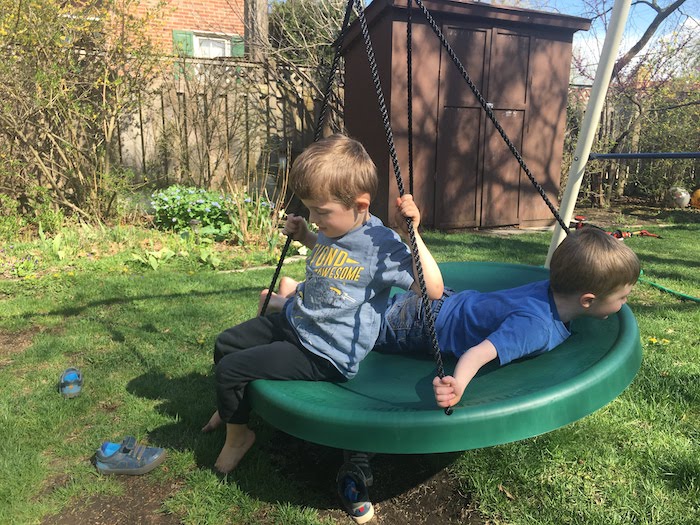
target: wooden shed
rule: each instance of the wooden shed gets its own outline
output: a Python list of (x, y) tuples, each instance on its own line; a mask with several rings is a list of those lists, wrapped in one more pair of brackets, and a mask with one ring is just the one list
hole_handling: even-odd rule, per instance
[[(444, 229), (514, 225), (521, 227), (552, 225), (553, 216), (507, 147), (415, 3), (412, 12), (414, 196), (421, 209), (423, 225)], [(589, 19), (458, 0), (423, 0), (426, 6), (484, 98), (492, 105), (495, 116), (551, 200), (557, 205), (566, 118), (566, 111), (573, 33), (590, 28)], [(379, 195), (372, 205), (373, 214), (392, 224), (393, 202), (398, 193), (358, 19), (350, 29), (344, 45), (345, 73), (345, 123), (349, 134), (362, 142), (378, 166), (380, 181)], [(405, 184), (408, 192), (407, 0), (374, 0), (365, 11)]]

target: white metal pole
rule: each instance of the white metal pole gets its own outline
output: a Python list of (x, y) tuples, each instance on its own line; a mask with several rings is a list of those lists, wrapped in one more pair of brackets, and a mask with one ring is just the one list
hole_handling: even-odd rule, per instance
[[(569, 224), (572, 216), (585, 170), (585, 166), (588, 159), (602, 110), (619, 46), (630, 8), (631, 0), (615, 0), (609, 26), (607, 30), (599, 63), (586, 109), (572, 164), (569, 173), (559, 212), (564, 224)], [(554, 251), (564, 238), (566, 234), (558, 222), (555, 226), (545, 265), (548, 268)]]

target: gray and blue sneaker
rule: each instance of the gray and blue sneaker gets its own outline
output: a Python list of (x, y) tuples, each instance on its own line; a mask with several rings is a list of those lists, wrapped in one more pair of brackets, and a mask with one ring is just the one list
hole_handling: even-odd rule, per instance
[(59, 392), (67, 399), (74, 398), (80, 395), (83, 384), (83, 376), (79, 369), (71, 367), (67, 369), (61, 374), (58, 385)]
[(357, 466), (361, 470), (364, 477), (365, 485), (368, 487), (372, 486), (373, 482), (373, 475), (370, 464), (370, 460), (376, 455), (374, 453), (370, 453), (357, 451), (344, 450), (343, 453), (345, 463), (351, 463)]
[(341, 468), (338, 474), (337, 481), (337, 490), (346, 512), (347, 512), (356, 523), (363, 524), (371, 520), (374, 516), (374, 509), (370, 501), (364, 474), (358, 466), (347, 461)]
[(166, 451), (162, 448), (144, 446), (137, 443), (135, 437), (129, 435), (120, 443), (104, 442), (96, 453), (96, 467), (102, 474), (109, 475), (119, 474), (124, 475), (140, 475), (151, 471), (163, 462), (166, 456)]

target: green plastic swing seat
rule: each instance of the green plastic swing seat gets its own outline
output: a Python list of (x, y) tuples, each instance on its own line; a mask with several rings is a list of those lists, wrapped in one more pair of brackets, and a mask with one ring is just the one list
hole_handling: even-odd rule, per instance
[[(431, 382), (435, 375), (435, 363), (430, 357), (420, 358), (371, 352), (361, 365), (359, 374), (349, 382), (341, 384), (318, 382), (257, 380), (250, 385), (252, 407), (266, 422), (287, 433), (311, 442), (338, 448), (371, 452), (406, 454), (450, 452), (486, 447), (519, 440), (552, 431), (588, 415), (613, 400), (631, 383), (641, 364), (641, 347), (638, 326), (629, 308), (625, 305), (620, 312), (606, 320), (577, 319), (571, 325), (572, 337), (553, 351), (501, 367), (491, 363), (479, 371), (450, 417), (435, 405)], [(446, 285), (456, 290), (475, 289), (486, 291), (512, 287), (548, 277), (546, 268), (512, 264), (463, 262), (440, 264)], [(445, 359), (446, 375), (453, 371), (455, 359)]]

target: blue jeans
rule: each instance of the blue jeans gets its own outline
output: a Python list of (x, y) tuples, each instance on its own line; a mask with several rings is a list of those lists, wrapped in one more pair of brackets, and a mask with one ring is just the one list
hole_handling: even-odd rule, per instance
[[(394, 295), (389, 302), (374, 350), (384, 353), (402, 353), (420, 355), (432, 355), (432, 346), (427, 328), (423, 303), (421, 295), (411, 291)], [(442, 299), (431, 301), (431, 306), (435, 319), (445, 298), (453, 294), (453, 290), (445, 288)]]

